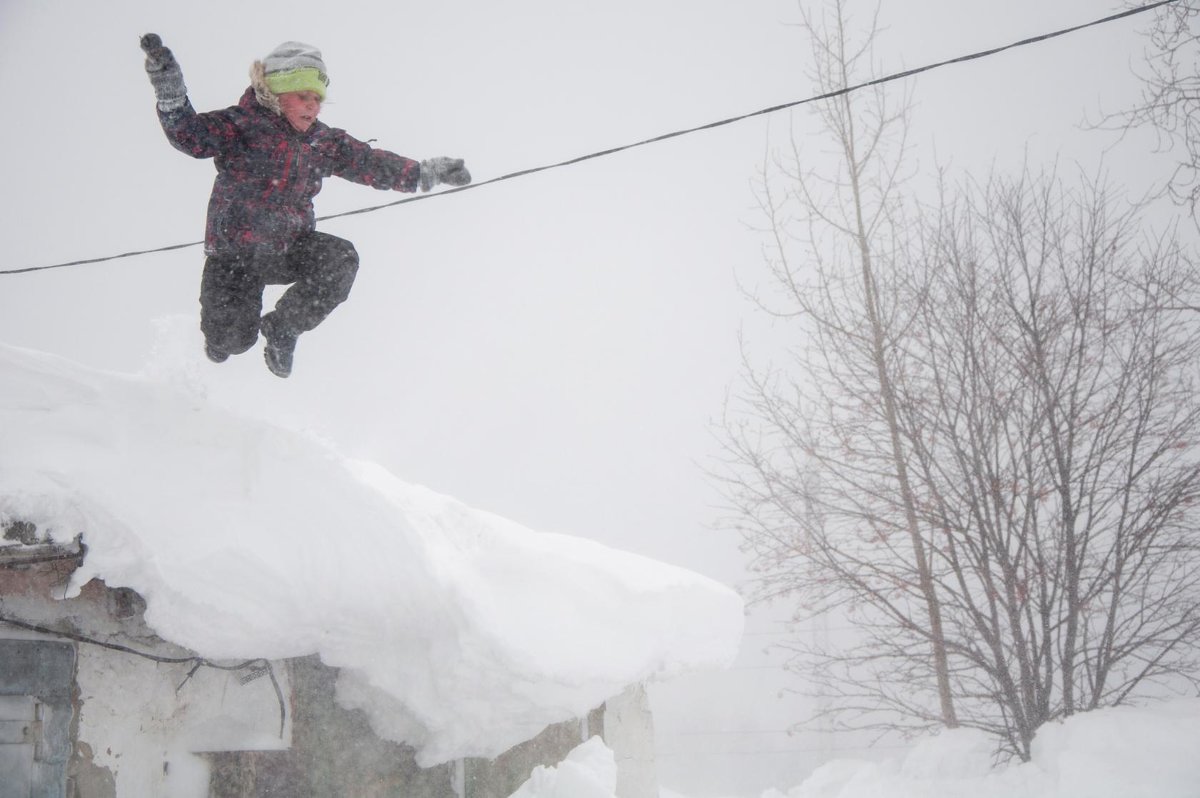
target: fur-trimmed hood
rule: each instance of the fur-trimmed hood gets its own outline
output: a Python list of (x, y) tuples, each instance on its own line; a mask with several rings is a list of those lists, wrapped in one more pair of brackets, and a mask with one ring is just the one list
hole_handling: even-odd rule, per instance
[(257, 60), (251, 65), (250, 74), (251, 85), (258, 103), (278, 115), (282, 115), (282, 111), (279, 103), (278, 96), (271, 92), (266, 82), (264, 61)]

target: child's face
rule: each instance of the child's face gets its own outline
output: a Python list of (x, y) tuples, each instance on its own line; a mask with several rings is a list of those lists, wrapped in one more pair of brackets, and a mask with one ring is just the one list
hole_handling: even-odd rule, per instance
[(306, 132), (316, 120), (321, 108), (321, 100), (319, 95), (311, 91), (286, 92), (277, 96), (283, 116), (298, 132)]

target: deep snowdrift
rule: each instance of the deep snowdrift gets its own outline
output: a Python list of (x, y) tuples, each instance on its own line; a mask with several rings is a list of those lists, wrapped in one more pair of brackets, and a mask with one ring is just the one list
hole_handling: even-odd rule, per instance
[(993, 768), (994, 741), (980, 731), (961, 729), (922, 739), (904, 757), (881, 762), (837, 760), (820, 767), (803, 784), (784, 793), (772, 790), (762, 794), (762, 798), (971, 798), (1197, 798), (1200, 794), (1200, 757), (1195, 756), (1200, 742), (1200, 700), (1192, 697), (1147, 707), (1116, 707), (1075, 715), (1063, 722), (1043, 726), (1035, 736), (1031, 761)]
[[(1077, 715), (1060, 724), (1047, 725), (1036, 735), (1032, 762), (993, 767), (994, 742), (979, 731), (957, 730), (922, 739), (903, 757), (882, 762), (835, 760), (818, 769), (802, 784), (786, 792), (773, 789), (762, 793), (761, 798), (1032, 798), (1195, 798), (1200, 795), (1200, 760), (1195, 753), (1200, 737), (1200, 699), (1192, 698), (1142, 708), (1118, 707)], [(539, 767), (511, 798), (616, 798), (616, 769), (612, 752), (596, 737), (579, 746), (557, 767)], [(687, 798), (668, 790), (661, 790), (661, 798)]]
[(348, 706), (364, 708), (381, 734), (416, 746), (425, 765), (461, 756), (493, 756), (556, 721), (581, 715), (631, 683), (696, 668), (726, 666), (735, 656), (742, 625), (742, 602), (732, 590), (691, 572), (572, 537), (539, 533), (400, 480), (374, 464), (348, 461), (311, 437), (213, 407), (201, 395), (165, 380), (92, 371), (56, 357), (0, 345), (0, 520), (25, 519), (64, 542), (82, 531), (89, 554), (72, 582), (76, 588), (93, 577), (137, 590), (147, 600), (147, 621), (162, 637), (211, 658), (280, 658), (319, 653), (326, 663), (343, 668), (338, 697)]
[[(786, 791), (768, 789), (758, 798), (1197, 798), (1200, 794), (1200, 758), (1196, 754), (1200, 738), (1200, 698), (1189, 698), (1143, 707), (1108, 708), (1073, 716), (1062, 723), (1045, 726), (1036, 735), (1031, 762), (993, 766), (994, 742), (978, 731), (956, 730), (920, 739), (906, 755), (878, 762), (842, 759), (824, 764), (800, 785)], [(587, 769), (586, 774), (572, 773), (573, 781), (591, 786), (588, 798), (612, 798), (602, 747), (593, 742), (587, 748), (573, 753), (571, 770)], [(554, 769), (541, 769), (515, 798), (557, 798), (575, 794), (556, 791), (560, 784)], [(689, 798), (683, 794), (662, 789), (659, 798)]]

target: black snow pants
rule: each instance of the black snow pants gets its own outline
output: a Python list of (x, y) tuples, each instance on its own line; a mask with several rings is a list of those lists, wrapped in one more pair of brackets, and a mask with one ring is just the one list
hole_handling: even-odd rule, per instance
[(201, 330), (210, 349), (227, 354), (237, 354), (249, 350), (258, 340), (264, 287), (269, 284), (291, 284), (275, 305), (275, 318), (286, 329), (297, 335), (315, 328), (334, 308), (348, 297), (358, 269), (358, 254), (350, 242), (328, 234), (313, 232), (302, 238), (284, 255), (263, 255), (249, 256), (211, 255), (206, 259), (201, 285)]

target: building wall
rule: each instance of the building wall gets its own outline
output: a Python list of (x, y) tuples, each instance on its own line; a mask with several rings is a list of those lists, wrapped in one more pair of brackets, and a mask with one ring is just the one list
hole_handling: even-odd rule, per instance
[(289, 689), (285, 665), (272, 664), (285, 699), (281, 725), (280, 703), (270, 679), (250, 669), (229, 671), (206, 667), (192, 672), (192, 663), (161, 663), (90, 645), (79, 646), (77, 683), (79, 688), (77, 740), (91, 747), (93, 764), (111, 771), (116, 785), (116, 798), (141, 798), (160, 795), (175, 798), (205, 798), (209, 793), (209, 773), (202, 752), (228, 749), (286, 750), (291, 742), (291, 721), (286, 699)]
[(549, 726), (531, 740), (513, 747), (494, 759), (472, 758), (463, 761), (464, 777), (459, 798), (507, 798), (530, 777), (531, 772), (538, 766), (550, 766), (561, 762), (569, 752), (585, 740), (588, 728), (577, 719)]
[(70, 575), (79, 559), (65, 547), (32, 545), (19, 552), (0, 548), (0, 620), (0, 638), (16, 641), (37, 641), (74, 648), (74, 670), (70, 675), (68, 761), (65, 778), (68, 798), (142, 798), (165, 795), (175, 798), (202, 798), (208, 794), (207, 765), (192, 753), (222, 746), (285, 749), (290, 743), (290, 720), (281, 725), (280, 703), (274, 684), (287, 696), (286, 671), (274, 665), (274, 682), (258, 667), (227, 670), (196, 666), (192, 653), (159, 640), (143, 621), (144, 602), (133, 591), (109, 588), (95, 579), (70, 599), (63, 598)]
[(413, 748), (377, 738), (361, 711), (344, 709), (335, 701), (336, 670), (324, 665), (314, 656), (288, 661), (291, 688), (292, 744), (289, 750), (274, 752), (215, 752), (204, 755), (212, 765), (211, 798), (257, 798), (261, 796), (286, 796), (290, 798), (325, 798), (329, 796), (359, 796), (366, 798), (455, 798), (452, 764), (422, 770), (416, 763)]
[(292, 748), (284, 752), (207, 753), (206, 758), (213, 764), (211, 798), (258, 798), (268, 796), (287, 796), (291, 798), (323, 798), (342, 795), (358, 798), (507, 798), (528, 778), (535, 767), (556, 765), (587, 737), (604, 732), (604, 709), (592, 713), (589, 721), (572, 720), (549, 726), (532, 739), (513, 747), (494, 759), (471, 758), (424, 769), (417, 766), (412, 748), (376, 738), (363, 712), (343, 709), (335, 700), (336, 670), (323, 665), (316, 656), (288, 661), (293, 692)]

